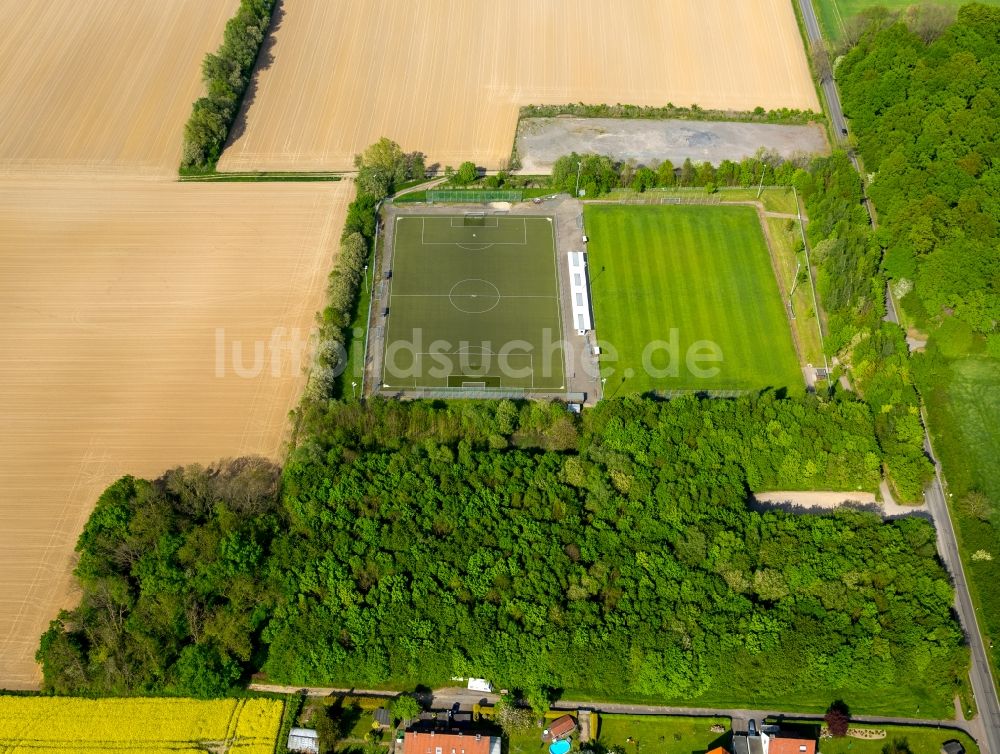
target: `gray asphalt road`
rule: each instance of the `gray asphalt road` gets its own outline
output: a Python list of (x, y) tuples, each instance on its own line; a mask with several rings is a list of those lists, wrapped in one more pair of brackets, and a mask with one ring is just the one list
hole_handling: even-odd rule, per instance
[[(847, 123), (842, 111), (838, 92), (834, 81), (830, 79), (822, 82), (822, 87), (827, 103), (829, 115), (835, 130), (835, 135), (839, 139), (846, 135)], [(798, 0), (810, 42), (817, 41), (822, 41), (822, 35), (816, 14), (811, 0)]]
[(899, 321), (895, 305), (888, 282), (887, 281), (885, 295), (886, 313), (884, 320), (898, 325)]
[[(956, 593), (956, 607), (967, 634), (971, 652), (972, 662), (970, 677), (979, 712), (982, 731), (979, 743), (984, 753), (997, 754), (1000, 750), (1000, 705), (993, 680), (989, 660), (979, 627), (975, 609), (971, 598), (945, 496), (939, 466), (935, 457), (935, 478), (925, 492), (925, 498), (935, 522), (938, 539), (938, 551), (953, 577)], [(934, 458), (929, 438), (925, 437), (925, 449)]]
[[(953, 578), (956, 594), (956, 608), (970, 645), (972, 662), (970, 677), (979, 712), (982, 734), (977, 736), (983, 754), (1000, 754), (1000, 708), (988, 658), (964, 572), (940, 474), (940, 468), (935, 460), (935, 478), (925, 491), (925, 498), (934, 520), (938, 538), (938, 550), (941, 558)], [(835, 82), (829, 79), (822, 84), (830, 117), (837, 135), (842, 136), (847, 128)], [(811, 0), (798, 0), (810, 41), (823, 39)], [(866, 195), (865, 199), (872, 225), (876, 222), (874, 209)], [(890, 299), (887, 307), (890, 321), (899, 322)], [(925, 436), (926, 449), (932, 454), (929, 436)], [(859, 167), (856, 156), (850, 151), (852, 162)]]

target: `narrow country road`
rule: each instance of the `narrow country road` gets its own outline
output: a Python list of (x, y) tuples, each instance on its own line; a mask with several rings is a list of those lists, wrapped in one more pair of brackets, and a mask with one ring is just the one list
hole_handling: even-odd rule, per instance
[[(835, 135), (838, 140), (847, 135), (847, 123), (842, 111), (839, 95), (835, 82), (831, 79), (822, 80), (821, 86), (826, 99), (828, 110), (832, 124), (835, 130)], [(816, 14), (811, 0), (799, 0), (799, 4), (810, 43), (817, 42), (822, 43), (822, 35)]]
[(925, 492), (925, 498), (937, 527), (938, 551), (953, 577), (956, 595), (956, 606), (967, 634), (970, 647), (972, 663), (970, 676), (985, 740), (979, 741), (982, 751), (994, 754), (1000, 753), (1000, 707), (988, 657), (979, 627), (975, 608), (970, 595), (944, 491), (940, 466), (936, 459), (928, 434), (925, 438), (925, 448), (935, 463), (935, 477)]
[[(925, 448), (935, 463), (935, 477), (925, 491), (925, 498), (936, 527), (939, 555), (953, 578), (956, 596), (955, 607), (966, 633), (971, 652), (970, 680), (978, 708), (981, 734), (975, 735), (983, 754), (1000, 754), (1000, 707), (989, 661), (968, 587), (946, 498), (939, 465), (933, 454), (925, 417)], [(830, 117), (838, 139), (846, 134), (847, 127), (835, 82), (831, 79), (821, 82)], [(810, 43), (823, 40), (812, 0), (798, 0)], [(887, 289), (887, 320), (899, 323), (895, 308)], [(876, 215), (866, 191), (865, 202), (872, 226), (876, 226)], [(860, 165), (852, 149), (848, 152), (856, 168), (860, 171)]]
[[(786, 720), (817, 720), (822, 714), (784, 712), (779, 710), (689, 707), (662, 705), (647, 705), (594, 701), (559, 700), (553, 703), (552, 708), (556, 710), (570, 710), (585, 709), (612, 714), (683, 716), (704, 717), (726, 717), (736, 721), (759, 720), (782, 717)], [(463, 687), (446, 687), (424, 694), (422, 701), (430, 710), (459, 709), (470, 712), (475, 704), (494, 704), (500, 699), (499, 695), (473, 691)], [(399, 694), (394, 691), (320, 687), (305, 688), (265, 684), (251, 684), (251, 690), (275, 693), (306, 693), (311, 696), (350, 695), (392, 698)], [(945, 720), (876, 716), (852, 716), (852, 722), (876, 725), (900, 725), (943, 728), (961, 730), (973, 735), (969, 722), (960, 720)]]

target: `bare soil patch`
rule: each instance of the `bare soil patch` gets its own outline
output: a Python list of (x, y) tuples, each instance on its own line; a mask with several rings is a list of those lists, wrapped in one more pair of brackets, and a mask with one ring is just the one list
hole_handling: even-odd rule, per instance
[(255, 453), (278, 458), (289, 428), (288, 412), (298, 400), (306, 375), (289, 353), (296, 328), (304, 338), (314, 323), (353, 186), (349, 183), (187, 184), (96, 176), (76, 179), (21, 176), (0, 181), (0, 427), (0, 644), (0, 688), (30, 688), (39, 682), (34, 657), (39, 636), (59, 608), (71, 602), (70, 577), (74, 544), (102, 488), (122, 474), (157, 475), (169, 466)]
[(523, 172), (529, 174), (548, 174), (559, 157), (571, 152), (601, 154), (622, 161), (633, 160), (638, 164), (650, 165), (668, 158), (678, 167), (688, 158), (697, 164), (706, 161), (717, 164), (726, 159), (737, 161), (752, 156), (761, 148), (789, 157), (799, 154), (821, 154), (830, 151), (824, 131), (820, 125), (785, 125), (711, 121), (557, 117), (523, 119), (519, 125), (516, 144)]
[(204, 54), (218, 46), (226, 20), (234, 13), (239, 0), (21, 0), (0, 4), (0, 172), (43, 168), (47, 170), (175, 173), (180, 159), (182, 134), (192, 103), (202, 92), (200, 66)]
[(270, 48), (274, 61), (256, 73), (253, 100), (235, 128), (236, 136), (218, 164), (221, 170), (351, 170), (354, 155), (383, 135), (395, 139), (405, 149), (426, 151), (430, 163), (457, 165), (466, 158), (493, 169), (509, 156), (520, 105), (576, 102), (698, 106), (711, 109), (740, 110), (790, 108), (820, 110), (791, 4), (788, 0), (625, 0), (613, 4), (602, 0), (507, 0), (490, 4), (458, 0), (298, 0), (286, 2)]

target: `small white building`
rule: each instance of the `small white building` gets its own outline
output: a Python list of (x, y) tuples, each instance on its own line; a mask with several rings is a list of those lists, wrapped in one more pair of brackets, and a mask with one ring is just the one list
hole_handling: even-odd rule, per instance
[(474, 691), (488, 693), (492, 693), (493, 689), (492, 685), (488, 680), (479, 678), (469, 678), (468, 681), (467, 688)]
[(572, 310), (572, 325), (581, 335), (593, 329), (591, 315), (589, 288), (587, 278), (587, 256), (585, 252), (573, 251), (567, 255), (567, 261), (569, 273), (570, 291)]
[(304, 754), (319, 754), (319, 743), (317, 731), (312, 729), (298, 728), (292, 728), (289, 733), (287, 745), (289, 752), (298, 752)]

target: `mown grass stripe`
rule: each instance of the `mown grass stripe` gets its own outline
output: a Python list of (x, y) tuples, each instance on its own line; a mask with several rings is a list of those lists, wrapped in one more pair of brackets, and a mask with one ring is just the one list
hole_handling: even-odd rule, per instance
[[(652, 389), (755, 389), (775, 386), (798, 390), (802, 384), (790, 333), (758, 218), (752, 209), (739, 207), (699, 207), (588, 205), (585, 210), (594, 283), (593, 297), (599, 337), (616, 348), (621, 359), (613, 365), (619, 374), (628, 368), (636, 372), (624, 389), (628, 392), (642, 392)], [(653, 340), (668, 340), (674, 327), (679, 330), (679, 375), (653, 378), (642, 367), (642, 350)], [(725, 356), (716, 377), (698, 378), (686, 368), (686, 351), (698, 340), (716, 341)], [(656, 360), (657, 367), (666, 365), (665, 353)]]

